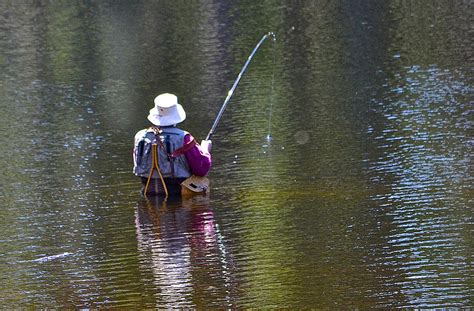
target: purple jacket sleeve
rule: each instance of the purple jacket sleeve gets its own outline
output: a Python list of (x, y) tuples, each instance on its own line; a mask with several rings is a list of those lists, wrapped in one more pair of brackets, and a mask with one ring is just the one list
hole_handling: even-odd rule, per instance
[[(192, 174), (199, 176), (205, 176), (209, 171), (212, 165), (212, 158), (209, 150), (206, 150), (200, 145), (196, 142), (194, 146), (189, 150), (185, 154), (188, 164)], [(185, 145), (194, 139), (192, 135), (187, 134), (184, 139), (184, 143)]]

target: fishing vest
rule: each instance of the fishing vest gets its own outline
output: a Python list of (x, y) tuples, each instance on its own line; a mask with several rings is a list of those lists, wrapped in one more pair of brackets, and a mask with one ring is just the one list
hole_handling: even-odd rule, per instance
[[(184, 154), (176, 155), (172, 153), (184, 145), (184, 138), (187, 132), (175, 127), (166, 127), (160, 128), (160, 132), (156, 133), (155, 129), (151, 127), (140, 131), (135, 136), (135, 140), (133, 154), (134, 164), (133, 173), (137, 176), (148, 178), (152, 167), (152, 145), (157, 143), (158, 162), (163, 178), (189, 178), (191, 174), (187, 161)], [(154, 169), (152, 178), (159, 178), (159, 174)]]

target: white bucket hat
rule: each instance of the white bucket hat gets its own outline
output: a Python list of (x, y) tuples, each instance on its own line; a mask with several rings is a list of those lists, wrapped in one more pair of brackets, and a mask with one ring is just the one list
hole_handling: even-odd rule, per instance
[(155, 125), (160, 126), (169, 126), (174, 125), (183, 121), (186, 119), (186, 114), (182, 106), (178, 102), (177, 96), (173, 94), (168, 93), (164, 93), (159, 95), (154, 99), (155, 107), (149, 110), (148, 120)]

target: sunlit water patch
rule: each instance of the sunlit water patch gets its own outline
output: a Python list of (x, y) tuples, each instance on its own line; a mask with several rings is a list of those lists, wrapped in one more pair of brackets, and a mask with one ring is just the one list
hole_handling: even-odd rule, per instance
[[(471, 7), (467, 2), (292, 2), (272, 3), (184, 2), (57, 2), (28, 3), (1, 1), (0, 6), (0, 124), (1, 140), (0, 217), (0, 306), (4, 308), (93, 308), (145, 309), (156, 308), (229, 309), (372, 309), (472, 307), (472, 182), (471, 171), (472, 137)], [(229, 89), (256, 42), (268, 31), (276, 31), (278, 41), (262, 46), (239, 85), (213, 137), (213, 165), (209, 198), (147, 201), (139, 195), (140, 182), (132, 173), (131, 148), (134, 133), (149, 125), (146, 118), (157, 93), (176, 92), (188, 115), (182, 126), (200, 141), (207, 133)]]

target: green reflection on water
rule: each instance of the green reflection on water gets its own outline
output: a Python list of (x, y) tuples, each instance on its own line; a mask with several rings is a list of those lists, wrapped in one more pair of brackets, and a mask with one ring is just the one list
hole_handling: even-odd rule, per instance
[[(471, 90), (469, 5), (461, 2), (420, 3), (389, 1), (381, 3), (272, 1), (227, 3), (176, 1), (15, 3), (1, 2), (0, 34), (0, 129), (2, 133), (0, 195), (5, 207), (1, 210), (2, 288), (6, 288), (2, 307), (159, 307), (168, 302), (156, 286), (166, 278), (151, 273), (153, 260), (139, 252), (135, 215), (139, 184), (131, 174), (130, 150), (133, 133), (147, 125), (146, 116), (155, 95), (164, 91), (178, 94), (189, 115), (183, 126), (202, 139), (240, 68), (262, 33), (277, 32), (275, 98), (273, 108), (272, 143), (265, 147), (272, 68), (272, 43), (261, 49), (243, 79), (216, 134), (214, 143), (213, 198), (209, 208), (195, 210), (188, 215), (217, 214), (213, 221), (220, 225), (222, 237), (206, 236), (190, 228), (189, 223), (174, 232), (172, 221), (159, 229), (201, 242), (209, 238), (211, 250), (192, 243), (190, 278), (182, 298), (186, 307), (374, 308), (467, 306), (472, 289), (470, 259), (470, 188), (469, 107)], [(42, 263), (33, 260), (66, 252), (72, 254)], [(166, 242), (152, 227), (148, 232), (157, 244)], [(171, 218), (188, 209), (179, 203)]]

